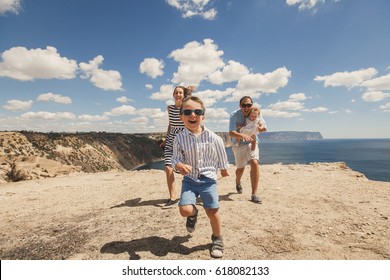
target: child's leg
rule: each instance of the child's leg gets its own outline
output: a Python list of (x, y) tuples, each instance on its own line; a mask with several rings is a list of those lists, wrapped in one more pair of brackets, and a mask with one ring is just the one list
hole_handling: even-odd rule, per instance
[(207, 215), (210, 221), (213, 236), (218, 237), (220, 237), (222, 234), (221, 230), (222, 231), (221, 227), (222, 223), (221, 224), (221, 219), (218, 209), (219, 211), (218, 207), (217, 209), (205, 209)]
[(219, 213), (218, 208), (205, 208), (206, 213), (210, 220), (211, 228), (212, 226), (212, 234), (211, 238), (212, 242), (210, 252), (211, 256), (215, 258), (220, 258), (223, 256), (224, 250), (224, 244), (222, 235), (221, 230), (221, 218)]
[(257, 145), (256, 140), (256, 135), (253, 135), (251, 136), (253, 140), (251, 142), (251, 150), (254, 151), (256, 147), (256, 143)]
[(190, 204), (192, 205), (184, 205), (179, 207), (179, 209), (181, 216), (186, 217), (194, 216), (195, 215), (197, 211), (194, 205)]
[(198, 194), (196, 190), (196, 183), (194, 186), (194, 181), (184, 176), (182, 183), (182, 189), (181, 196), (179, 204), (179, 209), (180, 213), (183, 217), (187, 217), (186, 226), (187, 231), (191, 233), (194, 231), (197, 223), (198, 210), (195, 206)]
[(181, 197), (179, 203), (179, 208), (180, 214), (184, 217), (194, 216), (196, 211), (195, 209), (196, 199), (198, 195), (196, 191), (196, 186), (192, 180), (186, 177), (184, 177), (182, 182)]

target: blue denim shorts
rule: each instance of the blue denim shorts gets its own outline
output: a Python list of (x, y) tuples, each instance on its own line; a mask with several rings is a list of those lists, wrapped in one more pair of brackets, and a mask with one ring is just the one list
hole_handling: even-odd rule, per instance
[(186, 176), (183, 177), (181, 195), (180, 199), (179, 206), (190, 205), (195, 205), (197, 197), (200, 196), (202, 200), (204, 208), (211, 209), (219, 209), (219, 198), (217, 190), (217, 181), (213, 179), (204, 176), (200, 176), (196, 181)]

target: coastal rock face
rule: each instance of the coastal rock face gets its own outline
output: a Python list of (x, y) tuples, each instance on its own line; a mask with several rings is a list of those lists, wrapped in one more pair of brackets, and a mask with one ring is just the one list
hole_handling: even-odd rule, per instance
[(27, 180), (46, 177), (54, 177), (60, 174), (67, 174), (80, 171), (89, 172), (96, 172), (114, 170), (120, 171), (132, 169), (138, 165), (155, 160), (162, 157), (162, 149), (156, 145), (156, 140), (143, 135), (124, 134), (114, 133), (78, 133), (74, 134), (62, 133), (48, 133), (24, 132), (0, 132), (0, 181), (16, 181)]
[[(43, 133), (22, 131), (20, 132), (0, 132), (0, 182), (19, 181), (39, 178), (54, 177), (58, 175), (81, 171), (86, 172), (97, 172), (115, 170), (120, 171), (133, 169), (139, 165), (163, 158), (163, 151), (156, 143), (165, 137), (165, 133), (124, 134), (120, 133), (93, 132), (85, 133)], [(260, 141), (273, 141), (277, 142), (286, 141), (318, 140), (323, 139), (319, 132), (307, 132), (283, 131), (281, 132), (266, 132), (260, 134)], [(228, 132), (216, 132), (222, 138), (226, 147), (231, 147), (232, 143)]]

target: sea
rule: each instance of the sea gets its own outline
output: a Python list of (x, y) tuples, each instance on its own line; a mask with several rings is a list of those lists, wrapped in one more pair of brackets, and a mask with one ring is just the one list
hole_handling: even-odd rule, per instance
[[(324, 140), (281, 142), (260, 142), (260, 164), (273, 164), (277, 163), (288, 164), (306, 164), (316, 162), (345, 162), (350, 168), (364, 174), (369, 180), (383, 181), (390, 182), (390, 139), (322, 139)], [(153, 169), (164, 169), (164, 161), (156, 161), (138, 167), (134, 170)], [(226, 148), (227, 155), (230, 163), (234, 165), (234, 157), (231, 148)]]

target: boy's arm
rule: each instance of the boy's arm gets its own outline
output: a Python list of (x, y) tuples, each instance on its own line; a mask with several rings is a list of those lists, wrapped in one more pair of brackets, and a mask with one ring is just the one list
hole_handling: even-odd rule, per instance
[(183, 175), (186, 175), (192, 171), (192, 167), (189, 165), (183, 163), (184, 161), (184, 157), (182, 152), (181, 151), (180, 143), (179, 142), (178, 137), (175, 137), (173, 145), (173, 150), (172, 163), (173, 169), (179, 172)]
[(188, 174), (192, 171), (192, 166), (191, 166), (180, 162), (176, 164), (174, 169), (178, 171), (179, 173), (180, 171), (180, 174), (184, 176)]
[(217, 154), (217, 168), (221, 170), (221, 174), (223, 177), (228, 176), (228, 174), (227, 169), (229, 168), (229, 164), (226, 152), (223, 141), (221, 137), (217, 136), (215, 143), (214, 141)]

